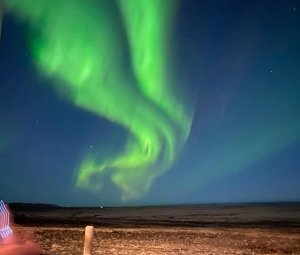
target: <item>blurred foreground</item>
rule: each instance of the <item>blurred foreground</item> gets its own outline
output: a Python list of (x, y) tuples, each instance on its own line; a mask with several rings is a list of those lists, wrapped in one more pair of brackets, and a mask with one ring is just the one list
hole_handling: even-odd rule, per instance
[(93, 246), (93, 254), (137, 254), (218, 254), (300, 254), (300, 204), (294, 204), (272, 205), (242, 205), (220, 206), (193, 206), (159, 207), (119, 208), (59, 208), (44, 206), (34, 206), (26, 209), (23, 205), (13, 206), (18, 224), (17, 230), (24, 236), (28, 233), (35, 236), (36, 240), (41, 246), (45, 254), (82, 254), (84, 237), (84, 226), (90, 224), (95, 226)]
[[(286, 229), (249, 229), (241, 228), (237, 229), (233, 228), (199, 228), (195, 229), (187, 228), (120, 228), (96, 228), (94, 233), (93, 250), (93, 254), (107, 254), (118, 255), (133, 254), (137, 255), (142, 254), (154, 254), (158, 255), (169, 254), (201, 254), (205, 255), (240, 254), (248, 255), (253, 254), (300, 254), (300, 232)], [(17, 231), (24, 232), (30, 232), (34, 231), (37, 241), (41, 246), (45, 254), (82, 254), (83, 246), (84, 228), (20, 227)]]

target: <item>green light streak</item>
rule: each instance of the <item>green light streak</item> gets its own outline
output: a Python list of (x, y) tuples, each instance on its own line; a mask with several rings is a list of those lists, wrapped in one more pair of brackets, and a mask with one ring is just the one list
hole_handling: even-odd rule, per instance
[[(109, 175), (112, 182), (122, 190), (123, 198), (137, 198), (147, 191), (155, 178), (163, 173), (171, 166), (189, 134), (192, 119), (174, 93), (175, 83), (171, 80), (169, 42), (172, 24), (178, 1), (170, 0), (152, 0), (146, 1), (136, 0), (104, 1), (60, 0), (10, 0), (5, 2), (8, 9), (12, 11), (29, 24), (33, 32), (31, 38), (30, 46), (38, 69), (49, 76), (55, 76), (57, 80), (55, 87), (60, 94), (77, 106), (85, 109), (120, 125), (130, 133), (127, 143), (123, 152), (99, 163), (99, 156), (87, 155), (76, 173), (76, 186), (96, 190), (101, 189), (104, 185), (102, 176)], [(126, 45), (129, 45), (129, 57), (132, 64), (132, 71), (126, 62)], [(119, 22), (118, 12), (119, 10), (123, 24)], [(126, 37), (121, 32), (124, 25), (126, 32)]]

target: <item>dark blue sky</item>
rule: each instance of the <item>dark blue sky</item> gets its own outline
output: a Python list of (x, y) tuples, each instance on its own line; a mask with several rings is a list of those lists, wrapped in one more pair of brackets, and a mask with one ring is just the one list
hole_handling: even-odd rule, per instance
[[(147, 204), (277, 201), (300, 201), (300, 12), (300, 1), (209, 1), (183, 0), (178, 13), (173, 40), (175, 68), (180, 84), (195, 108), (192, 128), (186, 144), (170, 170), (156, 179), (148, 193), (138, 200), (130, 203)], [(52, 86), (52, 82), (37, 71), (29, 52), (27, 27), (9, 15), (4, 15), (0, 52), (0, 198), (9, 202), (40, 202), (64, 205), (122, 205), (118, 191), (112, 184), (108, 184), (105, 190), (99, 193), (75, 189), (72, 182), (74, 169), (90, 145), (103, 148), (103, 153), (117, 152), (124, 146), (128, 135), (123, 129), (103, 118), (98, 117), (74, 106), (56, 94)]]

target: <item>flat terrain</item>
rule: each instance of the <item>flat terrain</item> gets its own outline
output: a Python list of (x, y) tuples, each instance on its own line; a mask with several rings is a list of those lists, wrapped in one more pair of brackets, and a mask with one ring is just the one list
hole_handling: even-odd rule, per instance
[(197, 206), (163, 207), (117, 208), (32, 208), (13, 208), (18, 226), (16, 230), (26, 237), (32, 235), (42, 247), (45, 254), (82, 254), (84, 234), (84, 225), (95, 225), (93, 248), (93, 254), (198, 254), (243, 254), (247, 255), (254, 254), (300, 254), (300, 204), (288, 204), (272, 205)]
[[(300, 254), (300, 234), (299, 230), (295, 232), (284, 230), (251, 229), (215, 228), (199, 228), (195, 229), (183, 228), (166, 228), (122, 228), (118, 229), (110, 228), (95, 228), (93, 244), (93, 254), (137, 254), (155, 254), (159, 255), (168, 254), (203, 254), (207, 255), (238, 254)], [(79, 228), (23, 227), (16, 230), (20, 232), (34, 232), (36, 240), (42, 247), (45, 254), (82, 254), (83, 246), (84, 228)]]

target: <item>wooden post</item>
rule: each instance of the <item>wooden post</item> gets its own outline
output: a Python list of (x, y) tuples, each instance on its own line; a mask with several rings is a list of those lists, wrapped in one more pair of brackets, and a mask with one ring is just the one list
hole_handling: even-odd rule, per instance
[(92, 226), (86, 226), (85, 231), (84, 249), (83, 255), (92, 255), (92, 247), (93, 235), (94, 227)]

